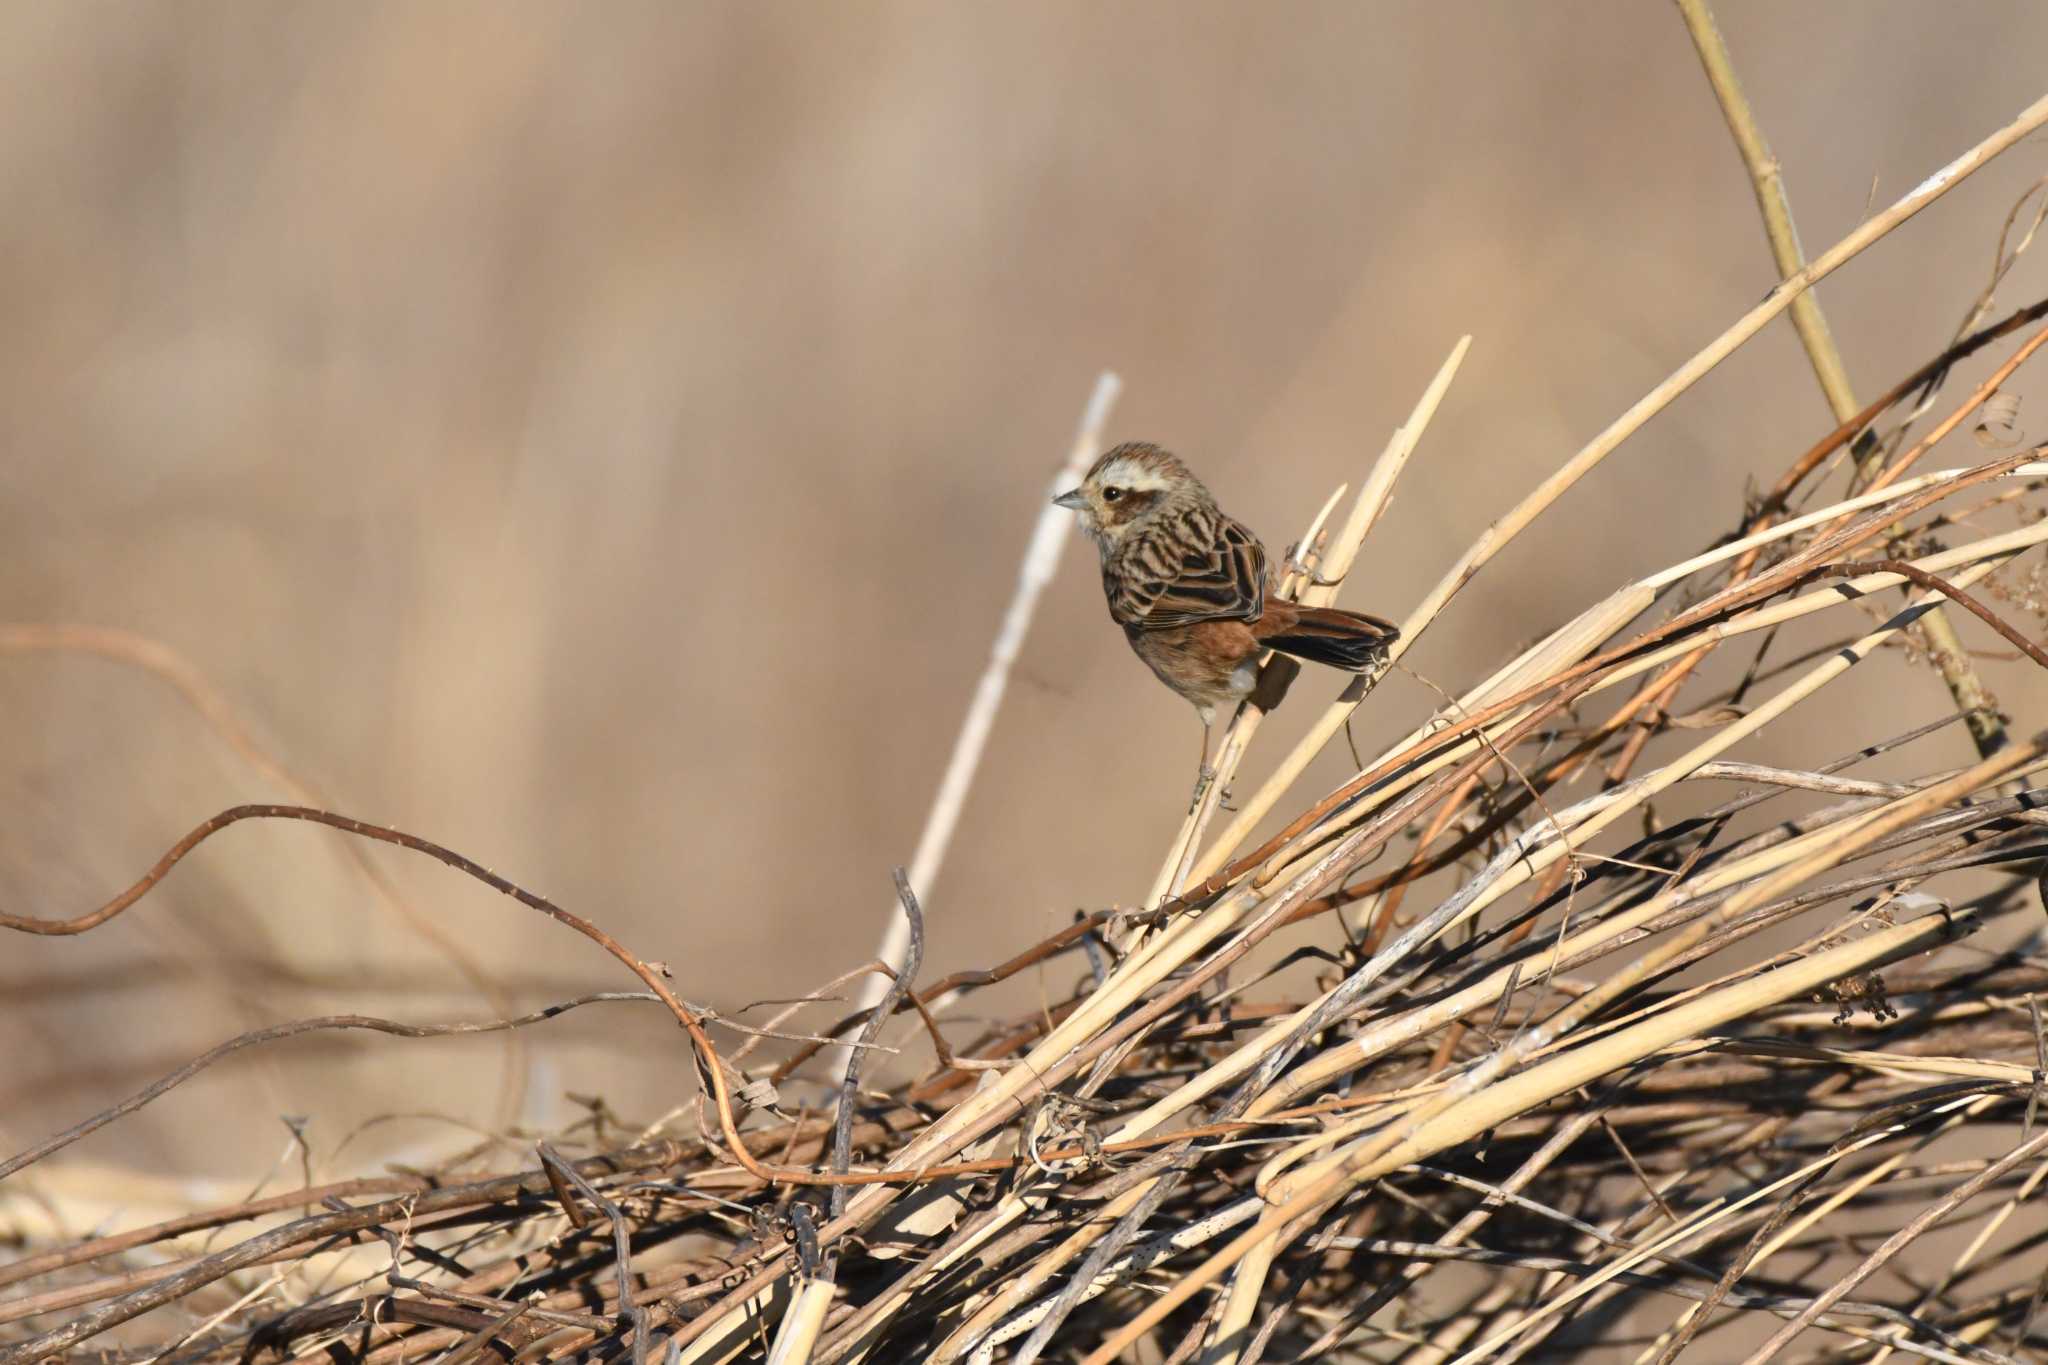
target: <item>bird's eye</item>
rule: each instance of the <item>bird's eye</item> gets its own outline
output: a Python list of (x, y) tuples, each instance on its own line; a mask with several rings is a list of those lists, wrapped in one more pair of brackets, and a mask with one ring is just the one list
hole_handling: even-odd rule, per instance
[(1106, 502), (1115, 502), (1123, 496), (1123, 490), (1116, 487), (1106, 487), (1101, 494)]

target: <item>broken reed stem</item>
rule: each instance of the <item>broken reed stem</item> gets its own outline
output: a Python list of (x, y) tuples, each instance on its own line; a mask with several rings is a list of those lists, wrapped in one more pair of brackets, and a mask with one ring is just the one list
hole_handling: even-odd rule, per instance
[[(1184, 885), (1195, 852), (1211, 818), (1220, 805), (1263, 715), (1261, 709), (1247, 701), (1239, 705), (1227, 726), (1214, 766), (1215, 776), (1205, 784), (1176, 837), (1144, 903), (1148, 907), (1159, 905)], [(1298, 544), (1297, 559), (1313, 573), (1322, 560), (1321, 543), (1328, 519), (1348, 489), (1348, 484), (1340, 484), (1319, 510)], [(1296, 600), (1309, 581), (1306, 575), (1289, 569), (1275, 588), (1283, 596)]]
[[(1298, 584), (1297, 599), (1310, 605), (1323, 606), (1333, 604), (1364, 542), (1392, 499), (1394, 487), (1420, 442), (1469, 351), (1472, 337), (1459, 338), (1404, 423), (1395, 430), (1366, 478), (1344, 526), (1315, 565), (1315, 579)], [(1173, 844), (1144, 904), (1152, 908), (1179, 894), (1191, 871), (1192, 859), (1263, 713), (1249, 701), (1239, 706), (1219, 753), (1215, 778), (1209, 782)], [(1306, 554), (1332, 507), (1326, 504), (1301, 543)]]
[[(1752, 182), (1770, 248), (1781, 279), (1795, 277), (1805, 266), (1779, 162), (1770, 152), (1739, 79), (1708, 0), (1676, 0), (1679, 9)], [(1980, 757), (1987, 757), (2006, 744), (2005, 728), (1975, 667), (1945, 611), (1937, 607), (1921, 621), (1931, 658), (1960, 711)], [(1846, 423), (1861, 410), (1816, 294), (1810, 290), (1792, 303), (1790, 317), (1835, 419)]]
[(811, 1279), (799, 1282), (791, 1307), (782, 1318), (768, 1360), (768, 1365), (808, 1365), (834, 1297), (834, 1286), (829, 1280)]

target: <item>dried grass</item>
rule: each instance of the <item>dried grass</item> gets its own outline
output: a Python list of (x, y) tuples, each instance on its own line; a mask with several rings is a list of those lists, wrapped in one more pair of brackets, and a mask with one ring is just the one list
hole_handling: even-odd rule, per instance
[[(0, 926), (39, 935), (87, 932), (137, 902), (198, 842), (242, 819), (306, 819), (434, 856), (603, 945), (648, 987), (484, 1025), (418, 1026), (354, 1016), (302, 1021), (243, 1037), (1, 1168), (19, 1190), (68, 1142), (152, 1100), (221, 1054), (319, 1028), (418, 1034), (524, 1027), (569, 1008), (659, 1003), (683, 1026), (705, 1084), (696, 1105), (625, 1133), (603, 1108), (511, 1170), (492, 1140), (436, 1169), (249, 1199), (142, 1228), (39, 1246), (0, 1271), (0, 1360), (100, 1351), (113, 1359), (810, 1361), (1499, 1361), (1610, 1350), (1609, 1359), (1759, 1359), (1795, 1343), (1823, 1359), (2048, 1360), (2039, 1187), (2048, 1176), (2038, 872), (2048, 844), (2031, 778), (2048, 768), (2048, 740), (2013, 741), (1958, 768), (1962, 714), (1921, 714), (1902, 690), (1858, 750), (1798, 772), (1739, 761), (1746, 740), (1827, 700), (1853, 670), (1927, 663), (1918, 631), (1937, 603), (1969, 610), (2035, 666), (2041, 585), (2014, 563), (2048, 537), (2041, 448), (1928, 474), (1901, 418), (1876, 441), (1902, 453), (1848, 492), (1821, 493), (1824, 464), (1959, 355), (2012, 333), (2012, 321), (1982, 331), (1788, 463), (1771, 496), (1752, 504), (1730, 489), (1728, 540), (1620, 588), (1443, 703), (1331, 792), (1304, 792), (1304, 774), (1370, 687), (1334, 702), (1214, 839), (1204, 837), (1261, 718), (1248, 706), (1225, 735), (1217, 781), (1167, 851), (1152, 895), (1131, 910), (1102, 910), (993, 969), (918, 985), (923, 916), (901, 882), (909, 953), (879, 1009), (816, 1018), (839, 984), (892, 969), (865, 967), (753, 1028), (684, 1002), (652, 964), (588, 921), (420, 838), (303, 806), (238, 807), (202, 824), (121, 897), (65, 922), (4, 914)], [(1661, 409), (1824, 276), (2045, 121), (2044, 100), (1800, 271), (1485, 531), (1403, 624), (1408, 649), (1510, 540)], [(1401, 477), (1432, 478), (1423, 437), (1465, 354), (1461, 341), (1339, 519), (1340, 496), (1320, 502), (1284, 590), (1327, 601)], [(1066, 994), (956, 1044), (952, 1008), (995, 982), (1050, 963), (1071, 963)], [(1970, 424), (2047, 333), (2038, 333), (1936, 428)], [(1949, 1249), (1932, 1279), (1900, 1261), (1923, 1238)], [(862, 1061), (837, 1095), (835, 1044)], [(1270, 815), (1294, 818), (1247, 852)]]

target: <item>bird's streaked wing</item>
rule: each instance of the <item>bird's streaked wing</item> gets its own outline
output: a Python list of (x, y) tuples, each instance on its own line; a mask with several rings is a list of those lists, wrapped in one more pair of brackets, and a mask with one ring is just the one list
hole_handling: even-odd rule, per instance
[(1266, 578), (1264, 553), (1255, 536), (1239, 523), (1218, 514), (1212, 532), (1193, 540), (1161, 536), (1141, 548), (1117, 575), (1104, 574), (1113, 617), (1122, 624), (1144, 628), (1166, 628), (1219, 619), (1255, 620), (1262, 612)]

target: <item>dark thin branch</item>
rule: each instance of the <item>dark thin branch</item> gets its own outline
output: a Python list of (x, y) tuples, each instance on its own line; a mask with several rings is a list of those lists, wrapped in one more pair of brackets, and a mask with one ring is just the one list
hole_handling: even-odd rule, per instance
[(1948, 1213), (1996, 1181), (2004, 1173), (2048, 1147), (2048, 1133), (2040, 1134), (2030, 1141), (2019, 1144), (1971, 1179), (1964, 1181), (1944, 1197), (1932, 1203), (1891, 1236), (1858, 1265), (1808, 1303), (1768, 1341), (1748, 1358), (1746, 1365), (1759, 1365), (1786, 1347), (1802, 1331), (1839, 1303), (1844, 1297)]
[[(882, 1000), (873, 1011), (858, 1041), (872, 1044), (906, 993), (911, 989), (924, 953), (924, 926), (921, 910), (904, 868), (898, 867), (892, 873), (896, 889), (910, 928), (910, 939), (903, 968), (894, 973)], [(858, 1049), (848, 1057), (841, 1087), (835, 1120), (832, 1170), (841, 1178), (850, 1171), (852, 1122), (857, 1106), (864, 1055)], [(847, 1186), (835, 1183), (831, 1193), (831, 1211), (834, 1218), (843, 1217), (848, 1200)]]
[(308, 1018), (252, 1030), (222, 1043), (122, 1101), (0, 1163), (0, 1179), (7, 1178), (87, 1136), (110, 1123), (145, 1106), (236, 1051), (313, 1032), (363, 1030), (413, 1039), (500, 1032), (548, 1020), (583, 1006), (596, 1003), (635, 1002), (660, 1003), (657, 997), (648, 992), (599, 992), (577, 997), (515, 1018), (487, 1022), (428, 1025), (409, 1024), (371, 1016), (350, 1014)]
[(2048, 652), (2019, 633), (1977, 598), (1946, 580), (1902, 560), (1888, 558), (1879, 560), (1847, 562), (1810, 569), (1801, 577), (1807, 580), (1832, 577), (1851, 578), (1878, 573), (1888, 573), (1903, 577), (1925, 589), (1938, 592), (1972, 613), (2041, 667), (2048, 670)]
[(613, 1234), (614, 1262), (618, 1286), (618, 1311), (622, 1327), (631, 1332), (632, 1365), (644, 1365), (649, 1327), (647, 1315), (634, 1301), (631, 1261), (631, 1228), (620, 1205), (608, 1198), (547, 1143), (537, 1144), (538, 1157), (552, 1180), (565, 1181), (610, 1219)]

